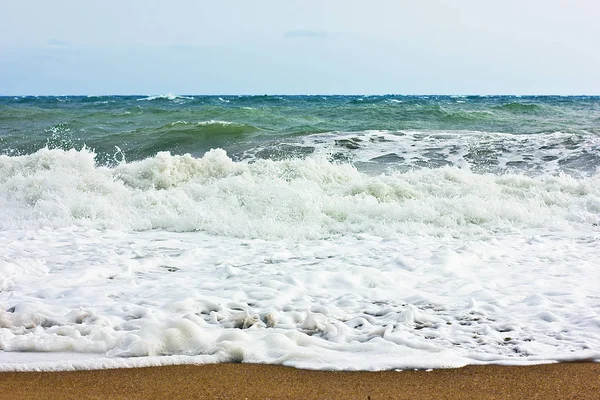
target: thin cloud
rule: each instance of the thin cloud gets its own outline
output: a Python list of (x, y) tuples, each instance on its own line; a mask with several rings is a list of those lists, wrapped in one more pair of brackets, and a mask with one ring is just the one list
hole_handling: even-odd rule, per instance
[(287, 38), (305, 38), (322, 39), (326, 38), (332, 34), (325, 31), (313, 30), (290, 30), (285, 32), (284, 37)]
[(57, 48), (64, 48), (69, 46), (69, 44), (68, 42), (62, 41), (56, 39), (52, 39), (47, 43), (48, 47)]

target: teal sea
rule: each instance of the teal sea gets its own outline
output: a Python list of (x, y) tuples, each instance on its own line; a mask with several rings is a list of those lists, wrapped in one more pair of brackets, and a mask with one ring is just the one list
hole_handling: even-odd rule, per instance
[[(597, 149), (600, 132), (600, 97), (504, 96), (185, 96), (152, 96), (0, 97), (0, 154), (11, 155), (31, 154), (44, 147), (67, 150), (86, 148), (94, 151), (98, 163), (109, 165), (123, 160), (134, 161), (150, 157), (162, 151), (199, 157), (212, 148), (223, 148), (233, 160), (261, 158), (281, 159), (306, 156), (327, 145), (332, 159), (369, 164), (377, 171), (376, 164), (399, 169), (443, 166), (463, 162), (478, 170), (503, 170), (508, 166), (501, 163), (504, 158), (515, 169), (544, 169), (543, 163), (556, 160), (557, 170), (593, 172), (600, 163)], [(386, 147), (373, 142), (378, 140), (391, 142)], [(416, 149), (407, 160), (406, 153), (412, 149)], [(452, 157), (448, 152), (460, 153), (460, 157)], [(382, 133), (378, 139), (372, 132)]]

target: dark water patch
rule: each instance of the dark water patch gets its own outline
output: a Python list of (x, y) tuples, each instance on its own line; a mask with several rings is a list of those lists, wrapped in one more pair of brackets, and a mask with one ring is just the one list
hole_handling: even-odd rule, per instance
[(600, 154), (597, 152), (592, 152), (584, 151), (582, 154), (573, 156), (563, 159), (558, 162), (563, 170), (567, 170), (588, 172), (592, 173), (600, 168)]
[(559, 158), (558, 156), (554, 156), (548, 155), (549, 156), (545, 156), (541, 157), (542, 161), (547, 162), (549, 162), (557, 160)]
[(340, 152), (334, 152), (328, 155), (328, 159), (330, 162), (343, 163), (350, 163), (353, 159), (351, 155), (346, 153)]
[(522, 168), (528, 165), (528, 163), (524, 161), (508, 161), (510, 162), (506, 162), (506, 166), (509, 167), (520, 167)]
[(497, 146), (492, 146), (488, 147), (473, 147), (469, 149), (468, 153), (465, 154), (464, 159), (468, 161), (472, 165), (476, 166), (479, 171), (486, 171), (488, 167), (495, 166), (498, 164), (498, 157), (503, 154), (502, 149)]
[(375, 157), (370, 160), (371, 161), (384, 164), (396, 164), (401, 163), (405, 161), (405, 158), (397, 155), (398, 154), (393, 153), (389, 153), (381, 156)]
[[(378, 143), (391, 142), (391, 140), (387, 139), (383, 136), (373, 136), (369, 138), (370, 143), (371, 142)], [(394, 133), (395, 135), (400, 136), (404, 135), (404, 133), (400, 132), (396, 133)]]
[(303, 146), (288, 144), (273, 144), (256, 151), (252, 156), (252, 158), (260, 159), (283, 160), (296, 158), (300, 158), (302, 159), (314, 153), (316, 147), (308, 146)]
[(347, 139), (343, 139), (335, 140), (335, 142), (336, 146), (345, 148), (350, 150), (354, 150), (359, 148), (361, 147), (361, 143), (363, 140), (357, 137), (352, 137), (354, 138)]

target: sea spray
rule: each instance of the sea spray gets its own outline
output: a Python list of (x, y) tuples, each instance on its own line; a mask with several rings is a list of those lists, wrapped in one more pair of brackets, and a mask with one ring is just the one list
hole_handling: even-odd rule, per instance
[(221, 149), (212, 150), (200, 158), (163, 152), (141, 161), (119, 163), (116, 167), (98, 166), (89, 150), (57, 150), (43, 149), (33, 154), (16, 157), (0, 156), (0, 196), (5, 214), (0, 224), (3, 229), (81, 226), (96, 229), (196, 231), (235, 237), (262, 238), (326, 238), (349, 234), (367, 233), (384, 237), (393, 237), (399, 234), (470, 237), (526, 230), (544, 229), (550, 232), (592, 229), (600, 220), (600, 174), (577, 178), (565, 174), (536, 176), (479, 174), (455, 167), (396, 172), (374, 176), (360, 172), (350, 164), (330, 162), (324, 156), (280, 161), (258, 160), (253, 163), (235, 162)]

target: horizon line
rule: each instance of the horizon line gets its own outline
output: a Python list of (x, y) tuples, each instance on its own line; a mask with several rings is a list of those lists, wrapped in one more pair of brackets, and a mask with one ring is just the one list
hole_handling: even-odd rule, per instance
[(378, 97), (388, 96), (419, 97), (429, 96), (458, 97), (600, 97), (600, 94), (536, 94), (532, 93), (524, 94), (509, 94), (505, 93), (487, 94), (479, 94), (471, 93), (467, 94), (455, 93), (416, 93), (412, 94), (390, 93), (354, 93), (350, 94), (336, 93), (319, 93), (305, 94), (297, 93), (293, 94), (289, 93), (222, 93), (187, 93), (177, 94), (169, 92), (158, 94), (154, 93), (150, 94), (131, 93), (127, 94), (116, 94), (118, 93), (109, 94), (7, 94), (0, 93), (0, 97), (107, 97), (111, 96), (122, 97), (174, 97), (191, 96), (214, 97), (222, 96), (233, 97), (271, 97), (275, 96), (292, 97), (337, 96), (346, 96), (351, 97), (355, 96)]

